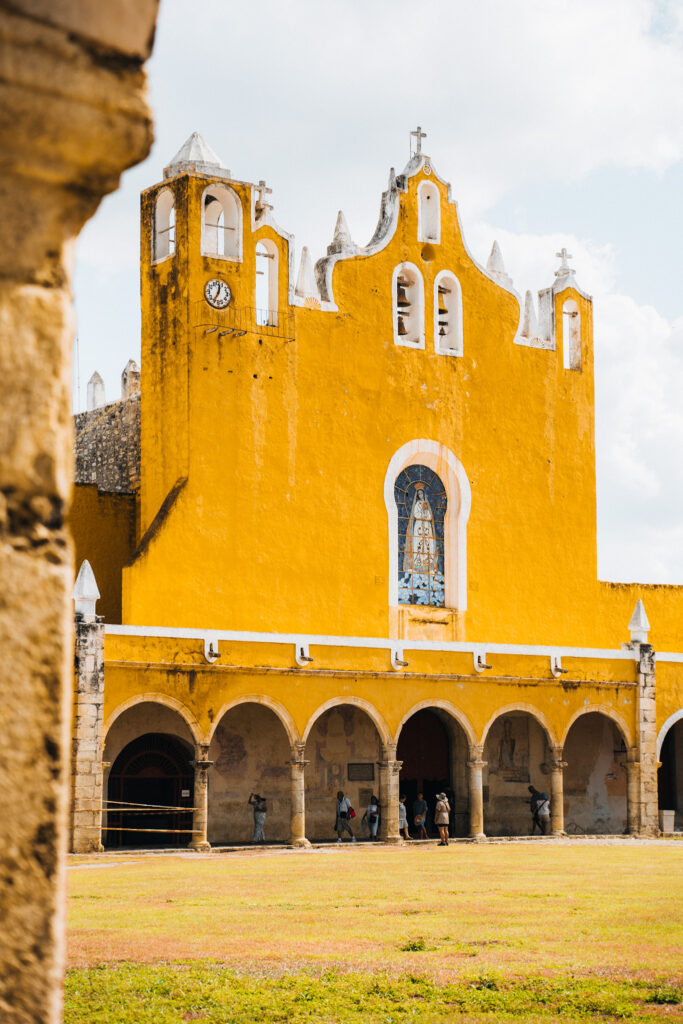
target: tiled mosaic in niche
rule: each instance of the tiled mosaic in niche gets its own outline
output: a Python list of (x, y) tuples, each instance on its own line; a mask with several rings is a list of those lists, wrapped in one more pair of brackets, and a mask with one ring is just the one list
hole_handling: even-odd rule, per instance
[(447, 506), (447, 498), (442, 481), (431, 469), (421, 465), (415, 465), (405, 468), (395, 482), (395, 496), (398, 512), (398, 551), (399, 603), (438, 606), (445, 606), (444, 551), (444, 518)]

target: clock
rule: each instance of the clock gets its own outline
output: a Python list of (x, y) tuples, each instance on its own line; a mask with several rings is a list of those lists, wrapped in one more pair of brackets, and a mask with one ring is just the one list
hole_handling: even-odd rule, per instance
[(207, 302), (214, 308), (219, 309), (223, 309), (227, 307), (231, 300), (232, 294), (228, 285), (224, 282), (218, 279), (211, 279), (205, 284), (204, 293)]

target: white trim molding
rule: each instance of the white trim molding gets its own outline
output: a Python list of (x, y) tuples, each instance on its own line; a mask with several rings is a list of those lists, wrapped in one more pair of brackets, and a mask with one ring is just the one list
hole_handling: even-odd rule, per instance
[(388, 588), (389, 607), (399, 607), (398, 594), (398, 513), (394, 493), (395, 482), (400, 473), (410, 465), (425, 465), (439, 476), (445, 488), (447, 497), (447, 507), (444, 519), (444, 554), (445, 606), (465, 612), (467, 605), (467, 548), (466, 533), (471, 504), (471, 488), (464, 468), (455, 455), (441, 443), (425, 439), (417, 439), (404, 444), (394, 455), (390, 461), (384, 481), (384, 495), (388, 518), (389, 573)]
[(677, 722), (683, 719), (683, 709), (680, 709), (672, 714), (664, 723), (659, 731), (657, 738), (657, 757), (659, 760), (661, 753), (661, 749), (665, 738), (671, 728), (676, 725)]

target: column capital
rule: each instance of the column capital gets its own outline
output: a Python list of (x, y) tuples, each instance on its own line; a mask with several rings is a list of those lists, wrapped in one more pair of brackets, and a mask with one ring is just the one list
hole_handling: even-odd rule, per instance
[(196, 759), (189, 763), (193, 767), (202, 772), (206, 772), (215, 762), (211, 760), (202, 760)]
[(469, 761), (486, 763), (488, 762), (483, 761), (484, 745), (473, 744), (469, 744), (468, 749)]
[(558, 759), (554, 759), (549, 762), (552, 772), (563, 772), (566, 767), (568, 766), (568, 762), (563, 760), (560, 758)]
[(292, 757), (289, 761), (285, 762), (291, 767), (303, 771), (310, 762), (309, 760), (303, 759), (296, 757)]
[(393, 759), (386, 759), (384, 760), (380, 760), (376, 762), (380, 769), (381, 770), (385, 770), (393, 774), (398, 774), (402, 768), (403, 762)]

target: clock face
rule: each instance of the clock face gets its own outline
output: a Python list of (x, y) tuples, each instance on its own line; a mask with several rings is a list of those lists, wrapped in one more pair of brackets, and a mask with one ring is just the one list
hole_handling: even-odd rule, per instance
[(226, 283), (218, 279), (211, 279), (206, 283), (204, 291), (206, 301), (213, 307), (217, 309), (223, 309), (227, 307), (232, 297), (230, 288)]

